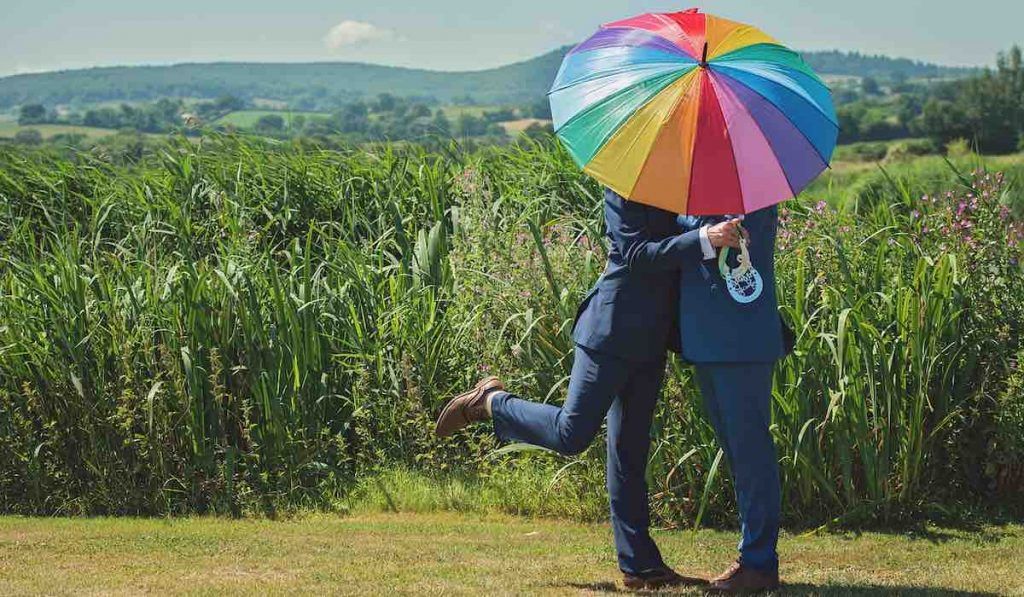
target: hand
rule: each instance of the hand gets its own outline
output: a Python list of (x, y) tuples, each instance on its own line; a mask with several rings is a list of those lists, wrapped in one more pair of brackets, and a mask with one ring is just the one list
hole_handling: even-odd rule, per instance
[(746, 231), (741, 228), (741, 221), (738, 217), (734, 219), (711, 226), (708, 230), (708, 239), (715, 248), (730, 247), (736, 249), (740, 248), (740, 242), (741, 236), (747, 238)]

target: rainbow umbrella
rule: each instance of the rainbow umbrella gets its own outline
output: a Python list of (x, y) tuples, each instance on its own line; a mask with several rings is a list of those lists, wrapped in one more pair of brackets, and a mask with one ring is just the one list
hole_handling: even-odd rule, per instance
[(692, 10), (674, 13), (644, 15), (608, 24), (567, 54), (550, 93), (554, 128), (579, 166), (600, 182), (632, 200), (683, 214), (706, 215), (749, 213), (795, 196), (827, 167), (837, 142), (838, 126), (830, 91), (798, 55), (756, 28)]

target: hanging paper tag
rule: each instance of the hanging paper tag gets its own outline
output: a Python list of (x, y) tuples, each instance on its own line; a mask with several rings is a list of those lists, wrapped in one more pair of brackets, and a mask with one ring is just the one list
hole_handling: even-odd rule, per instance
[(741, 239), (741, 253), (738, 259), (740, 265), (734, 269), (730, 269), (727, 264), (728, 247), (724, 248), (721, 252), (719, 260), (720, 271), (730, 295), (737, 303), (746, 304), (756, 301), (762, 295), (764, 286), (762, 277), (757, 270), (753, 268), (745, 239)]

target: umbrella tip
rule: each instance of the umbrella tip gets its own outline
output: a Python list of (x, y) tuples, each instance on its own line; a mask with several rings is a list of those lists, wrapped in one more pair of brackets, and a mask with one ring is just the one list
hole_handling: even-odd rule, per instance
[(703, 47), (703, 51), (702, 58), (700, 64), (701, 66), (706, 67), (707, 65), (708, 43), (706, 42), (705, 42)]

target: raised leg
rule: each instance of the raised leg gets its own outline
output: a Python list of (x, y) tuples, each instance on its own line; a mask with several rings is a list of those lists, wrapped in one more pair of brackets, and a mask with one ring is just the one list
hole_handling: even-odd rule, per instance
[(562, 407), (524, 400), (506, 392), (495, 392), (491, 405), (495, 432), (503, 441), (518, 441), (547, 448), (568, 455), (579, 454), (588, 447), (596, 435), (614, 398), (628, 380), (631, 364), (621, 359), (577, 346), (566, 400)]

